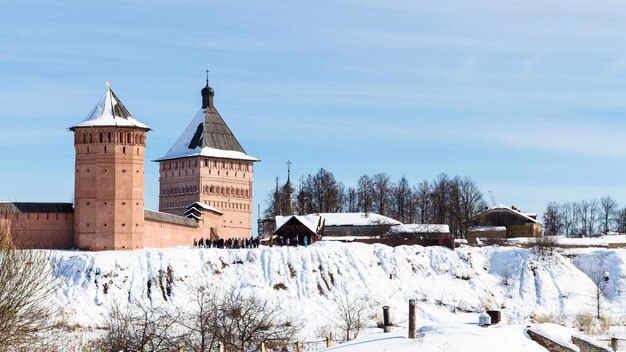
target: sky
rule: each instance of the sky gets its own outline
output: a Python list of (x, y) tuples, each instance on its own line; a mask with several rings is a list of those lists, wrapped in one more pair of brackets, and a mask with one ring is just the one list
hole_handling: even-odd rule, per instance
[(263, 160), (255, 165), (253, 203), (264, 207), (266, 196), (274, 187), (276, 175), (286, 182), (286, 162), (291, 159), (294, 179), (325, 167), (347, 186), (354, 186), (360, 175), (386, 172), (394, 181), (405, 175), (411, 183), (434, 179), (439, 173), (472, 177), (490, 203), (489, 190), (497, 202), (540, 214), (548, 201), (572, 201), (609, 196), (626, 205), (626, 21), (626, 3), (617, 1), (398, 1), (321, 1), (100, 1), (11, 1), (2, 5), (0, 25), (0, 199), (12, 201), (68, 201), (72, 200), (74, 151), (72, 135), (67, 128), (83, 120), (104, 93), (106, 80), (134, 117), (151, 127), (146, 154), (146, 208), (158, 209), (158, 164), (149, 161), (164, 155), (199, 109), (206, 68), (210, 70), (210, 84), (215, 90), (215, 105), (248, 154)]

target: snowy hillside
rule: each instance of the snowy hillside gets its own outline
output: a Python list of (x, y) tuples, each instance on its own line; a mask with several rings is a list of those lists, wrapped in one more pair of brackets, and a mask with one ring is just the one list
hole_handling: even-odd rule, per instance
[(348, 291), (350, 295), (362, 295), (368, 302), (372, 327), (381, 319), (381, 306), (391, 306), (392, 322), (405, 326), (409, 298), (418, 299), (417, 326), (466, 321), (469, 315), (458, 314), (490, 309), (502, 309), (504, 323), (525, 324), (532, 315), (574, 315), (579, 312), (594, 312), (596, 305), (596, 285), (592, 279), (607, 272), (610, 279), (601, 285), (607, 297), (601, 309), (619, 318), (626, 313), (626, 306), (623, 293), (626, 286), (626, 249), (602, 249), (568, 251), (567, 255), (539, 256), (527, 249), (490, 247), (463, 247), (454, 251), (440, 247), (403, 246), (395, 248), (379, 245), (328, 243), (318, 243), (309, 247), (269, 248), (227, 250), (221, 249), (149, 249), (126, 252), (100, 252), (54, 251), (52, 261), (60, 288), (52, 299), (62, 308), (71, 325), (87, 328), (99, 326), (107, 309), (112, 302), (127, 302), (130, 296), (154, 306), (171, 305), (187, 310), (193, 303), (194, 291), (199, 285), (225, 289), (233, 287), (238, 291), (269, 299), (308, 322), (300, 338), (319, 341), (319, 330), (332, 329), (330, 319), (334, 316), (338, 297)]

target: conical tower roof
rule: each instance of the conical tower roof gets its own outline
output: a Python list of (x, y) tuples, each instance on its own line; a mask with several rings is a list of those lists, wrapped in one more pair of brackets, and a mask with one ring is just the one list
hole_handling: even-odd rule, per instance
[(158, 161), (193, 156), (205, 156), (244, 160), (258, 161), (259, 160), (247, 154), (215, 107), (212, 103), (213, 91), (208, 85), (202, 90), (203, 100), (203, 106), (186, 128), (175, 143), (169, 150), (166, 155), (156, 160)]
[(149, 130), (150, 128), (137, 120), (132, 116), (113, 91), (108, 87), (105, 93), (86, 118), (80, 123), (69, 128), (73, 131), (75, 128), (84, 127), (97, 127), (104, 126), (127, 127), (134, 127)]

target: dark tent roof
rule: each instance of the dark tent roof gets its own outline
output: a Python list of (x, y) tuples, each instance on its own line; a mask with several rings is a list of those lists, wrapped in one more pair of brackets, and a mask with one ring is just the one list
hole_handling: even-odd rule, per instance
[(204, 126), (204, 135), (202, 139), (202, 147), (207, 147), (224, 150), (230, 150), (245, 153), (245, 151), (240, 144), (215, 107), (209, 107), (206, 112)]
[(73, 213), (74, 211), (72, 203), (53, 203), (31, 202), (0, 202), (0, 213)]

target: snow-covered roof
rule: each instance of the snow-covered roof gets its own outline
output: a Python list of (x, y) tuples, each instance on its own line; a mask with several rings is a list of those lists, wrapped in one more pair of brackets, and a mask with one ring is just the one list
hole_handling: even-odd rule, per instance
[(100, 100), (85, 119), (80, 123), (69, 128), (73, 131), (75, 128), (86, 127), (113, 126), (118, 127), (134, 127), (149, 130), (148, 126), (140, 122), (134, 118), (132, 116), (112, 90), (109, 87)]
[(159, 161), (196, 156), (201, 156), (232, 159), (239, 160), (258, 161), (257, 158), (247, 155), (215, 108), (200, 109), (171, 148), (168, 151), (165, 156), (154, 160)]
[(498, 204), (484, 211), (486, 212), (491, 210), (495, 210), (502, 209), (507, 210), (523, 217), (529, 221), (540, 224), (542, 223), (527, 214), (520, 211), (512, 208), (505, 205), (499, 204)]
[(579, 347), (575, 345), (571, 342), (571, 338), (575, 333), (573, 330), (564, 326), (552, 323), (546, 323), (534, 325), (528, 328), (528, 330), (533, 332), (562, 346), (570, 349), (574, 351), (580, 351)]
[(450, 234), (449, 225), (443, 224), (402, 224), (400, 225), (396, 225), (391, 227), (389, 232), (393, 234), (394, 233), (437, 233)]
[(291, 219), (295, 218), (310, 230), (315, 233), (317, 233), (317, 227), (319, 223), (320, 216), (316, 215), (293, 215), (289, 216), (276, 216), (275, 220), (276, 220), (276, 232)]
[(321, 216), (324, 222), (324, 226), (357, 226), (380, 225), (400, 225), (403, 223), (388, 217), (374, 213), (321, 213), (319, 214), (314, 214)]
[(491, 232), (506, 231), (506, 227), (504, 226), (473, 226), (468, 229), (468, 231), (473, 232)]
[(188, 206), (187, 209), (190, 210), (194, 209), (198, 210), (198, 208), (215, 212), (221, 214), (223, 214), (223, 212), (216, 208), (205, 203), (201, 202), (194, 202), (194, 203)]

